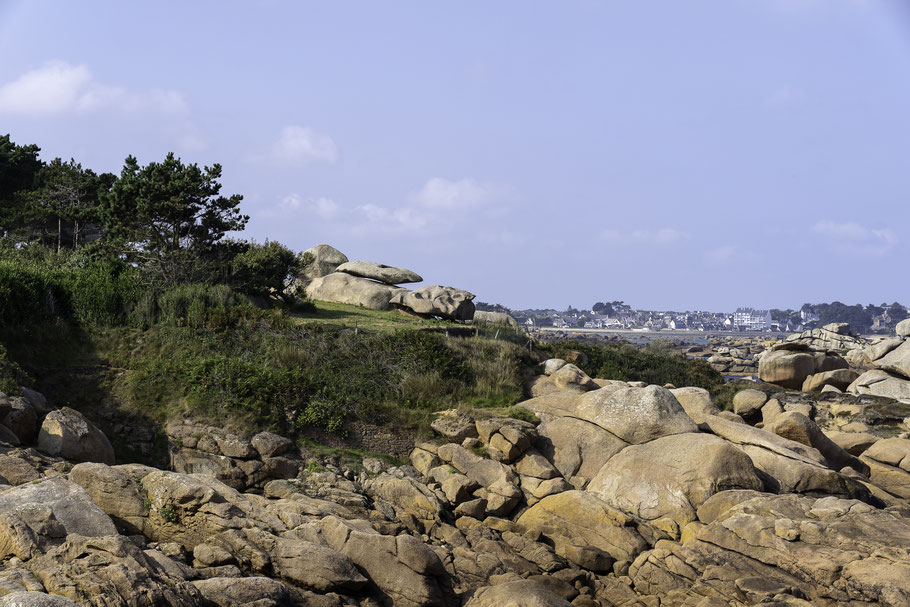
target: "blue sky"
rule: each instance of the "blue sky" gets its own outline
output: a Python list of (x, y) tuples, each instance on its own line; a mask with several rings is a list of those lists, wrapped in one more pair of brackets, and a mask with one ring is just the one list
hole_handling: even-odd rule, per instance
[(412, 268), (432, 282), (467, 288), (482, 300), (514, 307), (580, 307), (620, 298), (638, 308), (731, 310), (737, 306), (796, 307), (806, 302), (910, 303), (910, 168), (910, 13), (902, 0), (786, 0), (407, 2), (64, 2), (0, 0), (0, 129), (18, 143), (39, 143), (44, 159), (73, 157), (95, 170), (119, 172), (128, 153), (144, 164), (174, 151), (187, 162), (224, 165), (224, 192), (243, 194), (249, 237), (278, 239), (298, 251), (327, 241), (349, 256)]

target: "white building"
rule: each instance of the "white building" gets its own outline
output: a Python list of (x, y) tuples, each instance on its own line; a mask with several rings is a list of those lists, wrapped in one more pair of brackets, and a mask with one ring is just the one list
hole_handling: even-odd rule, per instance
[(770, 310), (758, 310), (751, 308), (739, 308), (734, 312), (733, 319), (733, 327), (738, 330), (745, 331), (762, 331), (769, 330), (772, 322), (771, 317)]

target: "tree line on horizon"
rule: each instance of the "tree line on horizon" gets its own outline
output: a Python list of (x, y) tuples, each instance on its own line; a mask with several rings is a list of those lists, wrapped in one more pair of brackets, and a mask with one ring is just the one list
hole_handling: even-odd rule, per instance
[(51, 252), (61, 258), (77, 253), (89, 260), (116, 260), (140, 269), (146, 282), (163, 288), (184, 283), (224, 283), (250, 295), (283, 295), (302, 259), (300, 255), (274, 240), (261, 244), (228, 236), (243, 231), (250, 217), (240, 212), (241, 194), (226, 196), (221, 193), (221, 165), (202, 166), (187, 164), (170, 152), (163, 160), (142, 166), (134, 156), (128, 156), (119, 175), (96, 172), (73, 159), (55, 158), (47, 163), (39, 157), (40, 148), (36, 144), (16, 145), (8, 134), (0, 136), (0, 252), (4, 257), (21, 256), (28, 251)]

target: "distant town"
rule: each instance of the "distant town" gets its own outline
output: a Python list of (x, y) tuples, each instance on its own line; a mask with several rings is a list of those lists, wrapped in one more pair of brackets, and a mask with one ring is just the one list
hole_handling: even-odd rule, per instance
[(847, 322), (856, 333), (888, 333), (893, 331), (896, 324), (910, 315), (908, 308), (897, 302), (889, 304), (847, 305), (839, 302), (803, 305), (799, 310), (761, 309), (741, 307), (732, 312), (636, 310), (622, 301), (597, 302), (589, 309), (576, 309), (571, 306), (566, 310), (542, 309), (511, 310), (497, 304), (477, 303), (477, 309), (508, 312), (525, 328), (588, 329), (610, 331), (685, 331), (708, 332), (798, 332), (822, 326), (831, 322)]

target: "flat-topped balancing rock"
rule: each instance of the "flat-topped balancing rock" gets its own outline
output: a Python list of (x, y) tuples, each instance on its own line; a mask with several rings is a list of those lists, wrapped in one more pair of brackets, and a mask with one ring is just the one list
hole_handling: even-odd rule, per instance
[(315, 279), (306, 286), (305, 292), (309, 299), (356, 305), (375, 310), (389, 310), (392, 297), (405, 289), (388, 285), (342, 272), (336, 272)]
[(338, 266), (335, 270), (337, 272), (343, 272), (354, 276), (371, 279), (391, 285), (410, 283), (422, 282), (424, 278), (410, 270), (389, 266), (373, 262), (365, 261), (349, 261)]
[(473, 301), (475, 295), (467, 291), (450, 287), (438, 285), (432, 285), (409, 291), (402, 289), (392, 297), (390, 303), (395, 306), (401, 307), (421, 315), (438, 317), (451, 320), (467, 321), (473, 319), (475, 308)]

